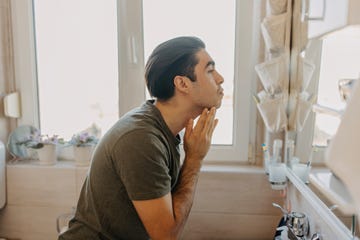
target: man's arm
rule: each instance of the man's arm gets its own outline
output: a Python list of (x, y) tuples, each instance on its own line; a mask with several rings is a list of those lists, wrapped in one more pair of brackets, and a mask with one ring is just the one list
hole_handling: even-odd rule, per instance
[(174, 191), (160, 198), (148, 200), (132, 201), (148, 233), (153, 240), (172, 239), (178, 239), (180, 236), (190, 212), (193, 202), (195, 190), (202, 162), (208, 151), (211, 143), (211, 138), (218, 121), (215, 117), (215, 107), (210, 110), (204, 109), (195, 127), (193, 129), (193, 120), (189, 120), (185, 130), (184, 141), (185, 159), (181, 169), (178, 183)]

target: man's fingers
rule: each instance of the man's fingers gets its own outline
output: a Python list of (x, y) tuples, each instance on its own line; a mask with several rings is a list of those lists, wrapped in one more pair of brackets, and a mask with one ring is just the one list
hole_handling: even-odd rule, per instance
[(206, 120), (203, 128), (203, 132), (206, 134), (210, 132), (213, 127), (214, 120), (215, 118), (216, 110), (213, 106), (213, 108), (211, 108), (206, 117)]
[(218, 123), (218, 119), (215, 119), (212, 125), (212, 128), (210, 130), (210, 136), (212, 136), (213, 132), (216, 127)]
[(190, 136), (193, 129), (193, 125), (194, 121), (193, 119), (190, 119), (187, 124), (185, 129), (185, 133), (184, 137), (187, 138)]
[(214, 122), (216, 113), (216, 109), (217, 108), (213, 107), (209, 110), (206, 108), (205, 108), (200, 116), (194, 129), (194, 133), (195, 132), (199, 134), (203, 134), (207, 135), (208, 133), (212, 133), (214, 126)]
[(206, 107), (202, 112), (202, 113), (199, 118), (197, 122), (197, 125), (202, 127), (200, 127), (201, 129), (199, 130), (203, 130), (202, 129), (205, 124), (207, 117), (208, 113), (208, 109)]

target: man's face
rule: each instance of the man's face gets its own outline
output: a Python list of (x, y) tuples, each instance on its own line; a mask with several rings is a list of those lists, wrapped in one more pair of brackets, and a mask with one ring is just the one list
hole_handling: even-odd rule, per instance
[(209, 108), (214, 107), (219, 108), (224, 94), (221, 85), (224, 81), (223, 77), (215, 70), (215, 63), (206, 51), (205, 49), (201, 49), (196, 55), (199, 61), (194, 70), (196, 78), (196, 82), (192, 82), (192, 97), (195, 104), (202, 108)]

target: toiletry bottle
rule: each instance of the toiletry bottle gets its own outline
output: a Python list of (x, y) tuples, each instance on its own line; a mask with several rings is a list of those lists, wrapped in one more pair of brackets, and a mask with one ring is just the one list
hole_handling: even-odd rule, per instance
[(262, 146), (264, 157), (264, 169), (266, 174), (268, 175), (269, 173), (269, 166), (271, 159), (271, 157), (267, 147), (265, 143), (263, 143)]

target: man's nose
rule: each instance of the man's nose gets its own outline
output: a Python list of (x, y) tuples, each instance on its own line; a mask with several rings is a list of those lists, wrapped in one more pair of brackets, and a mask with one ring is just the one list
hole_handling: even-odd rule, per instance
[(217, 82), (218, 84), (222, 84), (224, 81), (224, 80), (223, 76), (219, 73), (216, 75), (218, 75), (217, 78)]

